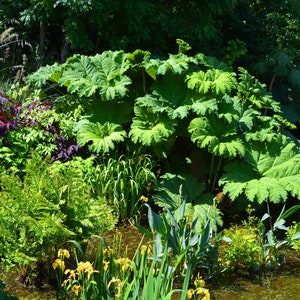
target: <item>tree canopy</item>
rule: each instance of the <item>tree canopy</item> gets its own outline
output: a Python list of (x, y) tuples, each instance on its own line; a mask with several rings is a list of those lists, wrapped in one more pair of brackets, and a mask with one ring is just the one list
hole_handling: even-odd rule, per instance
[(155, 56), (160, 56), (177, 51), (176, 39), (182, 39), (191, 46), (190, 54), (200, 53), (216, 57), (221, 61), (236, 68), (242, 66), (268, 86), (276, 100), (284, 104), (283, 109), (291, 122), (300, 122), (299, 87), (300, 83), (299, 54), (300, 3), (296, 0), (227, 0), (222, 1), (214, 0), (130, 0), (126, 1), (120, 0), (111, 1), (105, 0), (26, 0), (22, 1), (2, 0), (0, 10), (0, 29), (5, 30), (9, 21), (15, 20), (14, 27), (21, 37), (29, 41), (38, 54), (41, 65), (55, 61), (63, 62), (75, 53), (91, 55), (108, 50), (121, 50), (128, 52), (140, 49), (150, 51)]

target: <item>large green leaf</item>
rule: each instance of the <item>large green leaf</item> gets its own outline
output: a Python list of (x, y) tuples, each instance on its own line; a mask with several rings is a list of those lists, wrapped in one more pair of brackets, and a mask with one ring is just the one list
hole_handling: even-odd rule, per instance
[(108, 122), (118, 124), (125, 124), (131, 121), (133, 110), (133, 104), (126, 99), (122, 99), (113, 101), (97, 101), (100, 99), (93, 99), (92, 105), (89, 108), (86, 113), (92, 115), (90, 120), (93, 121), (98, 122), (102, 124)]
[(174, 74), (181, 74), (189, 68), (189, 64), (192, 63), (197, 63), (197, 61), (192, 57), (190, 57), (184, 54), (175, 54), (177, 55), (170, 54), (168, 59), (166, 60), (152, 60), (153, 67), (154, 65), (156, 69), (156, 73), (159, 75), (163, 75), (167, 73), (167, 71), (171, 71)]
[(184, 82), (184, 76), (168, 74), (159, 79), (154, 83), (152, 88), (153, 92), (142, 97), (136, 98), (136, 104), (141, 107), (147, 107), (151, 108), (153, 112), (164, 112), (168, 114), (169, 118), (174, 119), (178, 118), (183, 119), (188, 115), (189, 110), (189, 106), (191, 103), (191, 92), (186, 86)]
[(237, 127), (235, 123), (229, 123), (224, 119), (219, 118), (215, 115), (209, 115), (206, 117), (196, 118), (192, 120), (190, 124), (188, 129), (191, 134), (191, 140), (197, 144), (201, 148), (207, 148), (209, 152), (214, 154), (218, 156), (223, 156), (226, 158), (233, 158), (239, 155), (243, 156), (245, 151), (243, 143), (241, 139), (237, 135)]
[(273, 142), (269, 147), (262, 147), (260, 143), (249, 145), (248, 150), (245, 156), (245, 161), (241, 162), (236, 161), (225, 166), (226, 173), (222, 176), (219, 182), (222, 185), (224, 185), (223, 190), (233, 200), (244, 192), (246, 196), (250, 201), (256, 201), (260, 203), (268, 199), (273, 202), (278, 203), (286, 200), (289, 193), (294, 196), (300, 198), (300, 152), (298, 147), (286, 137), (279, 135), (278, 140)]
[(136, 116), (133, 119), (129, 135), (135, 143), (140, 143), (146, 146), (162, 143), (167, 141), (175, 131), (176, 121), (170, 119), (164, 114), (159, 114), (154, 112), (149, 108), (145, 107), (141, 107), (135, 106), (134, 111)]
[(103, 100), (111, 100), (117, 97), (122, 97), (126, 95), (127, 87), (131, 82), (130, 78), (123, 73), (128, 69), (129, 64), (126, 60), (126, 55), (121, 51), (111, 52), (113, 51), (106, 51), (101, 54), (98, 54), (92, 57), (80, 55), (76, 55), (68, 59), (65, 69), (59, 81), (60, 84), (66, 86), (70, 93), (76, 93), (80, 96), (86, 96), (88, 97), (94, 95), (98, 90)]
[(146, 94), (146, 95), (142, 97), (138, 97), (135, 101), (135, 106), (138, 107), (142, 108), (146, 108), (150, 110), (154, 113), (165, 113), (169, 115), (172, 115), (172, 111), (173, 111), (171, 107), (169, 107), (169, 104), (167, 100), (162, 98), (161, 96), (156, 93), (151, 93), (153, 94)]
[(167, 208), (174, 211), (174, 210), (179, 209), (184, 199), (188, 202), (201, 202), (201, 197), (205, 189), (205, 185), (203, 182), (199, 182), (195, 176), (189, 175), (183, 175), (166, 173), (162, 176), (159, 184), (157, 188), (157, 193), (153, 197), (155, 203), (161, 207)]
[[(187, 203), (185, 207), (185, 216), (192, 217), (192, 222), (196, 222), (194, 230), (196, 231), (194, 232), (199, 234), (199, 233), (203, 232), (203, 228), (207, 225), (207, 221), (209, 220), (210, 229), (214, 232), (218, 232), (217, 231), (218, 226), (222, 226), (223, 224), (222, 214), (220, 210), (216, 206), (209, 204), (204, 203), (202, 204), (198, 204), (194, 205), (193, 203)], [(179, 221), (180, 211), (180, 207), (174, 211), (174, 215), (175, 219)]]
[(106, 153), (115, 148), (115, 143), (124, 141), (124, 139), (127, 135), (125, 129), (124, 131), (120, 125), (107, 122), (103, 124), (98, 123), (100, 122), (93, 123), (86, 119), (83, 119), (76, 124), (75, 123), (74, 129), (77, 133), (77, 141), (80, 146), (82, 146), (88, 143), (93, 142), (89, 145), (89, 149), (97, 153), (102, 152)]
[(182, 119), (187, 116), (190, 103), (191, 105), (191, 97), (192, 93), (187, 87), (184, 81), (184, 76), (180, 75), (174, 75), (169, 73), (163, 76), (161, 80), (155, 82), (152, 87), (153, 93), (158, 95), (164, 100), (166, 105), (170, 108), (169, 116), (174, 119), (178, 117)]
[(215, 99), (208, 99), (205, 97), (198, 97), (195, 99), (193, 99), (193, 102), (190, 107), (192, 111), (193, 111), (199, 115), (203, 116), (207, 113), (215, 111), (219, 110), (218, 109), (217, 100)]
[(31, 83), (40, 88), (41, 87), (48, 81), (52, 81), (53, 82), (58, 83), (63, 71), (64, 65), (58, 64), (59, 63), (55, 63), (52, 65), (48, 65), (40, 67), (37, 71), (29, 75), (28, 75), (26, 79), (28, 83)]
[(223, 62), (222, 62), (218, 60), (214, 57), (205, 55), (203, 53), (199, 53), (195, 55), (195, 57), (198, 63), (204, 66), (208, 69), (217, 69), (222, 70), (228, 72), (232, 72), (232, 67), (229, 66)]
[(245, 139), (248, 141), (256, 141), (264, 143), (266, 142), (270, 143), (274, 141), (278, 138), (278, 130), (273, 129), (280, 128), (280, 124), (276, 121), (274, 117), (264, 116), (259, 116), (258, 114), (254, 120), (255, 123), (251, 131), (246, 132)]
[[(196, 232), (199, 233), (203, 230), (203, 227), (209, 219), (211, 227), (214, 231), (217, 229), (217, 225), (222, 225), (222, 218), (219, 209), (212, 205), (212, 195), (209, 202), (207, 204), (207, 197), (203, 194), (205, 190), (205, 185), (203, 182), (199, 182), (196, 177), (188, 174), (175, 174), (167, 173), (163, 175), (157, 189), (157, 193), (153, 195), (154, 202), (159, 206), (170, 210), (174, 215), (175, 220), (178, 222), (182, 219), (183, 215), (186, 216), (192, 217), (193, 222), (196, 222), (195, 227)], [(183, 209), (182, 205), (184, 205), (184, 211)]]
[(205, 72), (203, 71), (194, 72), (186, 77), (187, 84), (190, 89), (196, 89), (199, 93), (204, 94), (211, 93), (214, 95), (221, 95), (226, 93), (230, 93), (236, 85), (235, 73), (227, 72), (222, 71), (217, 69), (211, 69)]

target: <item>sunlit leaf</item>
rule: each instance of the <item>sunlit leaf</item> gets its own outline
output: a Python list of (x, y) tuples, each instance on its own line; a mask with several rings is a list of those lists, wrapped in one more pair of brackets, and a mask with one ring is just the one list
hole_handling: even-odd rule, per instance
[(77, 132), (77, 140), (78, 144), (82, 146), (86, 144), (92, 142), (89, 146), (90, 150), (97, 153), (102, 152), (106, 153), (115, 148), (115, 143), (122, 142), (127, 135), (120, 125), (107, 122), (103, 124), (91, 122), (86, 119), (84, 119), (75, 124), (74, 130)]
[(287, 138), (279, 135), (277, 142), (274, 141), (267, 149), (259, 144), (253, 144), (247, 150), (244, 162), (235, 161), (225, 166), (225, 173), (221, 178), (219, 182), (223, 186), (223, 191), (233, 200), (243, 193), (244, 193), (250, 201), (256, 201), (261, 203), (268, 199), (273, 202), (277, 203), (285, 201), (288, 197), (289, 193), (295, 197), (300, 197), (300, 155), (299, 150), (294, 143)]

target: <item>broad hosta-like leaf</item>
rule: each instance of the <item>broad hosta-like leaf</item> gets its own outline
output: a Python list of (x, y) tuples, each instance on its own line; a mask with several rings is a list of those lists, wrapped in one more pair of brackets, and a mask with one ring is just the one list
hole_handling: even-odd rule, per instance
[(126, 95), (127, 87), (131, 82), (130, 78), (123, 73), (128, 69), (129, 64), (126, 60), (126, 55), (121, 51), (111, 52), (113, 51), (106, 51), (100, 54), (91, 57), (80, 55), (75, 55), (67, 61), (66, 67), (59, 81), (60, 84), (66, 86), (70, 93), (76, 93), (80, 96), (86, 96), (88, 97), (94, 95), (98, 90), (103, 100), (111, 100), (117, 97), (122, 97)]
[(221, 95), (226, 93), (230, 93), (236, 85), (235, 73), (227, 72), (222, 71), (217, 69), (211, 69), (205, 72), (203, 71), (194, 72), (186, 77), (187, 84), (190, 89), (194, 89), (203, 94), (211, 93), (214, 95)]
[(245, 149), (242, 141), (238, 137), (236, 132), (237, 128), (235, 123), (228, 123), (226, 120), (218, 118), (216, 115), (211, 115), (209, 116), (200, 118), (196, 118), (192, 120), (188, 129), (191, 134), (191, 138), (193, 142), (197, 143), (198, 147), (203, 148), (207, 148), (209, 152), (214, 154), (218, 156), (223, 156), (226, 158), (233, 158), (239, 155), (242, 156), (244, 155)]
[(77, 141), (80, 146), (84, 145), (91, 142), (91, 145), (89, 145), (90, 150), (98, 153), (102, 152), (106, 153), (115, 148), (115, 143), (124, 141), (126, 135), (126, 131), (122, 129), (120, 125), (107, 122), (103, 124), (97, 123), (99, 122), (93, 123), (86, 119), (83, 119), (76, 124), (75, 123), (74, 129), (77, 134)]
[(300, 152), (298, 147), (286, 137), (279, 135), (277, 141), (273, 141), (271, 145), (267, 148), (262, 147), (261, 144), (252, 144), (252, 148), (249, 148), (245, 156), (245, 161), (241, 162), (236, 161), (225, 166), (226, 174), (222, 176), (219, 182), (222, 185), (224, 185), (223, 190), (233, 200), (243, 193), (244, 193), (249, 200), (261, 203), (268, 199), (273, 202), (278, 203), (286, 200), (289, 193), (294, 196), (300, 198)]
[(166, 142), (175, 131), (176, 122), (168, 118), (165, 114), (161, 114), (155, 113), (149, 108), (145, 107), (140, 107), (136, 106), (134, 110), (136, 115), (133, 119), (129, 135), (135, 143), (140, 143), (146, 146), (159, 143)]

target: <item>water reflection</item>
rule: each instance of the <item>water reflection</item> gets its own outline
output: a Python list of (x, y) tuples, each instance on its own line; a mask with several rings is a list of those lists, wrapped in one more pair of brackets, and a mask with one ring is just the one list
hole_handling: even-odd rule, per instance
[(229, 286), (228, 285), (217, 289), (211, 289), (211, 299), (220, 300), (277, 300), (300, 300), (300, 270), (289, 275), (278, 275), (266, 278), (259, 284), (252, 283), (249, 281), (244, 280), (240, 280), (235, 282)]

